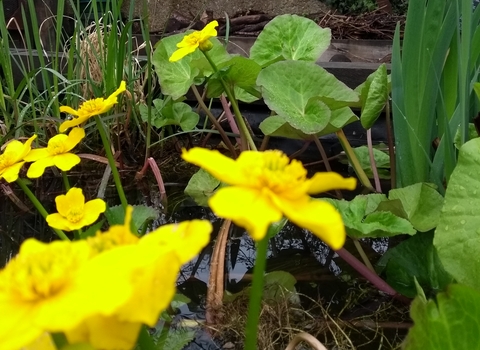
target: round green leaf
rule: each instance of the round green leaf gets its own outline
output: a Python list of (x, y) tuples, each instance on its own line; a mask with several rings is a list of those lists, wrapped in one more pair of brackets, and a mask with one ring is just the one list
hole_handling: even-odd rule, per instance
[(444, 205), (435, 234), (434, 243), (438, 251), (439, 256), (445, 268), (458, 282), (480, 289), (480, 261), (479, 257), (480, 245), (480, 138), (476, 138), (465, 143), (461, 148), (457, 164), (450, 178), (446, 192)]
[(313, 21), (309, 19), (295, 15), (286, 14), (276, 17), (267, 24), (256, 40), (250, 51), (250, 57), (262, 66), (279, 59), (312, 61), (316, 62), (323, 52), (329, 47), (331, 38), (331, 32), (329, 28), (321, 28)]
[(358, 95), (335, 77), (319, 66), (314, 63), (302, 61), (282, 61), (271, 65), (260, 72), (256, 84), (261, 87), (265, 103), (292, 126), (307, 134), (315, 134), (324, 129), (330, 121), (331, 113), (328, 103), (324, 103), (326, 98), (330, 101), (353, 101), (358, 100)]

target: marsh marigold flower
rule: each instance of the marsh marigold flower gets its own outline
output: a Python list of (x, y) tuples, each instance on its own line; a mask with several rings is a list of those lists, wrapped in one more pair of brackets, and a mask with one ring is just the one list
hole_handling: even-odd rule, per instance
[(31, 150), (31, 145), (33, 141), (38, 135), (33, 135), (24, 143), (17, 140), (13, 140), (7, 144), (4, 152), (0, 156), (0, 179), (5, 179), (8, 183), (13, 182), (17, 180), (20, 170), (25, 162), (24, 159)]
[(22, 245), (18, 254), (0, 272), (0, 314), (4, 316), (0, 318), (0, 350), (17, 350), (32, 343), (46, 332), (65, 332), (78, 326), (83, 320), (96, 314), (110, 314), (126, 301), (132, 291), (131, 281), (119, 278), (123, 272), (116, 270), (116, 266), (108, 265), (103, 261), (97, 264), (97, 257), (91, 258), (90, 248), (86, 241), (71, 242), (67, 241), (55, 241), (48, 244), (32, 239), (27, 239)]
[(105, 233), (98, 232), (95, 237), (88, 238), (87, 243), (91, 247), (93, 256), (98, 255), (98, 259), (105, 265), (112, 265), (117, 270), (124, 271), (124, 276), (135, 288), (129, 300), (112, 314), (106, 315), (98, 314), (87, 319), (76, 328), (65, 333), (70, 343), (79, 342), (88, 342), (96, 348), (121, 350), (133, 348), (142, 324), (153, 326), (157, 323), (160, 312), (168, 306), (175, 292), (175, 284), (181, 265), (195, 256), (208, 243), (212, 227), (209, 221), (201, 220), (196, 220), (163, 226), (140, 238), (130, 231), (132, 208), (128, 206), (124, 225), (114, 225)]
[(202, 51), (206, 51), (210, 50), (213, 46), (209, 39), (217, 36), (217, 32), (215, 28), (219, 25), (217, 21), (212, 21), (205, 26), (205, 28), (200, 31), (195, 31), (190, 34), (186, 35), (181, 42), (177, 44), (177, 50), (170, 56), (169, 61), (171, 62), (175, 62), (192, 53), (198, 48)]
[(68, 136), (64, 134), (59, 134), (51, 138), (48, 142), (47, 147), (34, 149), (23, 159), (28, 162), (33, 162), (30, 166), (27, 172), (27, 177), (32, 178), (37, 178), (42, 175), (47, 167), (54, 166), (63, 171), (71, 170), (72, 167), (80, 163), (80, 157), (70, 152), (85, 136), (85, 131), (81, 128), (75, 128), (70, 131)]
[(187, 161), (201, 167), (218, 179), (230, 186), (220, 188), (209, 200), (209, 205), (216, 215), (231, 220), (236, 224), (245, 228), (256, 241), (264, 238), (270, 224), (278, 221), (284, 216), (297, 225), (307, 229), (320, 238), (331, 247), (336, 250), (343, 246), (346, 235), (341, 216), (333, 206), (325, 201), (312, 199), (309, 195), (336, 189), (346, 189), (353, 190), (356, 186), (356, 179), (352, 178), (345, 179), (337, 173), (329, 172), (316, 173), (312, 178), (307, 179), (307, 172), (302, 163), (296, 160), (290, 161), (288, 157), (279, 150), (261, 152), (253, 151), (242, 152), (238, 159), (234, 160), (223, 155), (217, 151), (208, 150), (203, 148), (194, 148), (183, 152), (182, 157)]
[(75, 117), (73, 119), (64, 121), (59, 127), (59, 131), (63, 133), (66, 130), (71, 127), (77, 126), (85, 122), (93, 116), (99, 115), (105, 113), (111, 109), (118, 101), (117, 96), (126, 90), (126, 85), (125, 81), (122, 81), (119, 88), (106, 99), (102, 98), (98, 98), (85, 101), (81, 104), (78, 110), (74, 110), (74, 109), (68, 106), (60, 106), (60, 112), (67, 113)]
[(47, 216), (46, 220), (49, 226), (60, 230), (69, 231), (76, 230), (93, 223), (98, 219), (99, 215), (106, 210), (106, 203), (101, 199), (96, 199), (86, 202), (81, 188), (72, 187), (65, 195), (60, 195), (55, 198), (56, 206), (58, 213), (51, 214)]

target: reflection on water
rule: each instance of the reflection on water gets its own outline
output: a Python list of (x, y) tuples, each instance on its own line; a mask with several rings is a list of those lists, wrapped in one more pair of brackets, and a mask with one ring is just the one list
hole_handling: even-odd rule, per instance
[[(290, 272), (298, 281), (296, 287), (299, 292), (307, 295), (316, 300), (327, 300), (331, 302), (333, 313), (340, 311), (350, 288), (363, 283), (356, 273), (322, 242), (306, 231), (289, 224), (278, 235), (271, 240), (267, 263), (267, 271), (276, 271), (280, 270)], [(182, 306), (178, 319), (204, 320), (206, 294), (209, 277), (209, 270), (213, 244), (221, 222), (209, 209), (190, 205), (190, 201), (185, 199), (181, 187), (167, 189), (169, 196), (169, 212), (163, 210), (155, 185), (137, 187), (134, 183), (127, 192), (129, 203), (153, 206), (161, 213), (152, 225), (152, 229), (164, 224), (194, 219), (209, 219), (215, 227), (211, 242), (198, 257), (183, 267), (178, 279), (178, 290), (192, 300), (191, 304)], [(28, 200), (18, 189), (14, 183), (9, 186), (14, 190), (18, 199), (28, 207), (29, 211), (22, 211), (14, 203), (14, 197), (5, 195), (6, 188), (0, 202), (0, 265), (4, 264), (17, 252), (22, 241), (32, 236), (46, 242), (56, 238), (43, 219), (35, 210)], [(232, 226), (227, 247), (225, 289), (232, 293), (240, 291), (251, 282), (255, 256), (255, 245), (252, 239), (240, 228)], [(54, 197), (61, 193), (62, 183), (60, 178), (53, 178), (49, 180), (42, 180), (42, 189), (33, 187), (34, 191), (49, 213), (54, 211)], [(88, 199), (95, 197), (99, 180), (90, 174), (81, 176), (71, 181), (72, 185), (82, 187)], [(388, 249), (388, 239), (366, 240), (365, 247), (373, 262)], [(203, 332), (198, 332), (197, 337), (186, 349), (216, 349), (220, 348)], [(109, 205), (117, 205), (114, 186), (109, 186), (106, 199)], [(347, 242), (347, 248), (351, 253), (356, 250)]]

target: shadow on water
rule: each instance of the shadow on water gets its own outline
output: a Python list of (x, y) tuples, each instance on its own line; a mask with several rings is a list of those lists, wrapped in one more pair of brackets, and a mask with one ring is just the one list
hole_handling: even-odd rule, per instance
[[(281, 233), (271, 240), (267, 263), (267, 271), (287, 271), (297, 279), (296, 289), (301, 296), (302, 305), (322, 325), (313, 323), (307, 327), (319, 327), (330, 322), (323, 311), (328, 310), (328, 317), (339, 317), (356, 331), (348, 334), (353, 344), (367, 344), (363, 346), (355, 345), (357, 349), (378, 349), (385, 337), (390, 339), (391, 346), (382, 346), (382, 348), (395, 348), (407, 330), (386, 328), (374, 343), (367, 340), (377, 338), (379, 328), (374, 325), (382, 321), (375, 313), (381, 308), (392, 303), (389, 299), (379, 294), (320, 240), (309, 233), (289, 223)], [(124, 182), (129, 203), (153, 206), (161, 213), (158, 219), (152, 224), (152, 228), (168, 223), (194, 219), (208, 219), (215, 225), (212, 241), (197, 258), (184, 266), (178, 278), (178, 291), (191, 299), (191, 303), (182, 306), (176, 319), (180, 325), (187, 320), (203, 321), (205, 317), (205, 305), (213, 246), (221, 221), (207, 208), (195, 206), (183, 193), (189, 174), (184, 178), (167, 179), (168, 210), (163, 210), (160, 203), (159, 192), (150, 175), (142, 182), (126, 181), (124, 173)], [(56, 238), (43, 219), (14, 183), (3, 187), (4, 196), (0, 202), (0, 265), (2, 266), (17, 253), (21, 242), (32, 236), (46, 243)], [(241, 228), (233, 227), (230, 233), (225, 260), (226, 271), (225, 288), (231, 293), (239, 292), (251, 283), (255, 254), (254, 242)], [(31, 187), (48, 212), (54, 212), (54, 197), (63, 193), (61, 176), (42, 177), (41, 182), (33, 182)], [(83, 169), (76, 173), (71, 173), (70, 185), (82, 188), (87, 199), (95, 198), (104, 170)], [(194, 340), (185, 349), (220, 349), (230, 340), (220, 337), (214, 342), (208, 333), (199, 329)], [(373, 263), (388, 249), (390, 243), (388, 239), (363, 240), (362, 243)], [(106, 201), (110, 206), (119, 204), (114, 186), (110, 183), (106, 192)], [(401, 322), (405, 311), (404, 306), (394, 321)], [(346, 248), (351, 252), (356, 252), (352, 244), (347, 242)], [(357, 322), (365, 317), (374, 324)], [(129, 177), (135, 175), (130, 171)]]

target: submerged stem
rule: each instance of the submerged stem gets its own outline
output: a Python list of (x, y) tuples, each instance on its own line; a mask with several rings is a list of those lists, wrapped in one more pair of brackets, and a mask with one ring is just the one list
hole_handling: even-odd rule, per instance
[(119, 197), (123, 207), (125, 211), (128, 205), (128, 204), (121, 182), (119, 173), (117, 168), (115, 162), (109, 141), (103, 124), (99, 116), (95, 116), (96, 125), (101, 137), (103, 145), (105, 149), (106, 154), (112, 173)]
[(261, 309), (261, 304), (263, 293), (264, 275), (265, 271), (268, 248), (269, 235), (267, 234), (264, 238), (257, 243), (257, 254), (253, 274), (253, 279), (249, 302), (247, 323), (246, 328), (245, 350), (257, 349), (257, 340), (258, 326)]

